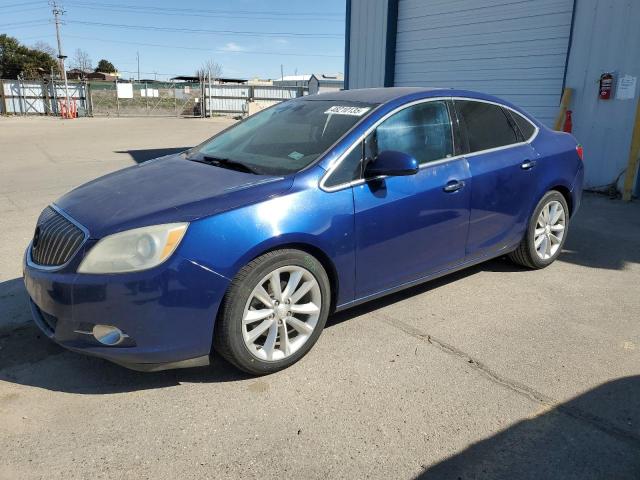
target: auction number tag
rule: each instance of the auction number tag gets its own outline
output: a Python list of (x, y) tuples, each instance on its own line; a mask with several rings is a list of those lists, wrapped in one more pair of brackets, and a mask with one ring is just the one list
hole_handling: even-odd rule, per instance
[(361, 116), (369, 110), (370, 110), (370, 107), (363, 107), (341, 106), (333, 106), (323, 113), (328, 114), (346, 115), (353, 116)]

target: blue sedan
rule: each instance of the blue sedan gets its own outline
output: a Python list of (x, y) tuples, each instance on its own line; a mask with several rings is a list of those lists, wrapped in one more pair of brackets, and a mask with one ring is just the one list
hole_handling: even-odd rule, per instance
[(301, 359), (317, 341), (329, 314), (505, 254), (518, 264), (534, 269), (546, 267), (557, 258), (567, 237), (570, 220), (579, 207), (583, 182), (582, 148), (570, 134), (554, 132), (513, 104), (484, 94), (450, 89), (387, 88), (345, 91), (304, 97), (273, 106), (235, 125), (190, 150), (115, 172), (77, 188), (44, 209), (24, 258), (24, 278), (35, 322), (52, 340), (71, 350), (103, 358), (131, 368), (148, 371), (207, 365), (214, 350), (242, 370), (263, 375), (284, 368)]

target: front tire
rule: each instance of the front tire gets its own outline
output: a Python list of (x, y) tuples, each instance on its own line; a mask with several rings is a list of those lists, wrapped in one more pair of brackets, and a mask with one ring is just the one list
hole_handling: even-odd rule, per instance
[(569, 222), (569, 208), (563, 195), (557, 191), (553, 190), (545, 194), (536, 207), (530, 220), (524, 237), (517, 249), (509, 254), (509, 258), (515, 263), (533, 269), (539, 269), (544, 268), (554, 262), (559, 255), (566, 240)]
[(321, 263), (313, 256), (300, 250), (285, 249), (269, 252), (255, 259), (240, 270), (232, 282), (224, 298), (214, 332), (214, 347), (219, 354), (240, 369), (251, 374), (260, 375), (276, 372), (289, 366), (301, 359), (315, 344), (326, 322), (329, 312), (331, 291), (328, 276)]

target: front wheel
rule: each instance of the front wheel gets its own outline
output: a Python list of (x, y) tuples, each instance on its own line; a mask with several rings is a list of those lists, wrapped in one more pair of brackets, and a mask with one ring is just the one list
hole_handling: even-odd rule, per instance
[(569, 211), (567, 203), (563, 195), (557, 191), (553, 190), (545, 194), (536, 207), (530, 220), (524, 237), (517, 249), (509, 254), (509, 258), (516, 263), (529, 268), (540, 269), (550, 265), (559, 255), (565, 242), (568, 230)]
[(239, 368), (249, 373), (261, 375), (274, 372), (292, 365), (308, 352), (317, 340), (326, 322), (330, 304), (330, 286), (328, 276), (319, 261), (311, 255), (303, 251), (289, 249), (269, 252), (257, 258), (244, 267), (234, 279), (224, 299), (214, 333), (214, 345), (218, 353)]

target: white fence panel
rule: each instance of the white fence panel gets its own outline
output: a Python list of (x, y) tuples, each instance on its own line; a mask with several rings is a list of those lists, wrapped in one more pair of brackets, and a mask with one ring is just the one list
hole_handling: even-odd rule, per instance
[(207, 86), (205, 89), (205, 95), (209, 97), (209, 89), (211, 92), (211, 97), (234, 97), (249, 98), (249, 87), (229, 86), (214, 86), (210, 90)]
[(241, 98), (214, 98), (207, 99), (207, 111), (212, 112), (223, 112), (221, 113), (230, 112), (228, 113), (237, 112), (244, 112), (245, 110), (246, 100)]
[[(68, 89), (69, 94), (69, 98), (81, 98), (85, 96), (85, 90), (83, 85), (75, 84), (69, 84)], [(65, 97), (66, 93), (65, 92), (65, 88), (64, 84), (56, 84), (56, 97)]]
[(22, 98), (16, 97), (6, 97), (5, 102), (6, 109), (6, 113), (22, 113), (23, 109), (24, 109), (23, 102)]
[[(36, 81), (4, 80), (0, 80), (0, 85), (4, 98), (4, 105), (0, 105), (0, 112), (12, 114), (58, 114), (58, 103), (65, 98), (65, 89), (63, 84), (56, 82), (55, 86), (49, 83), (44, 83)], [(86, 89), (84, 84), (69, 83), (69, 96), (75, 101), (78, 108), (86, 110), (87, 106), (86, 95)]]
[(294, 87), (267, 87), (255, 86), (254, 89), (254, 98), (259, 99), (290, 99), (298, 97), (298, 88)]

